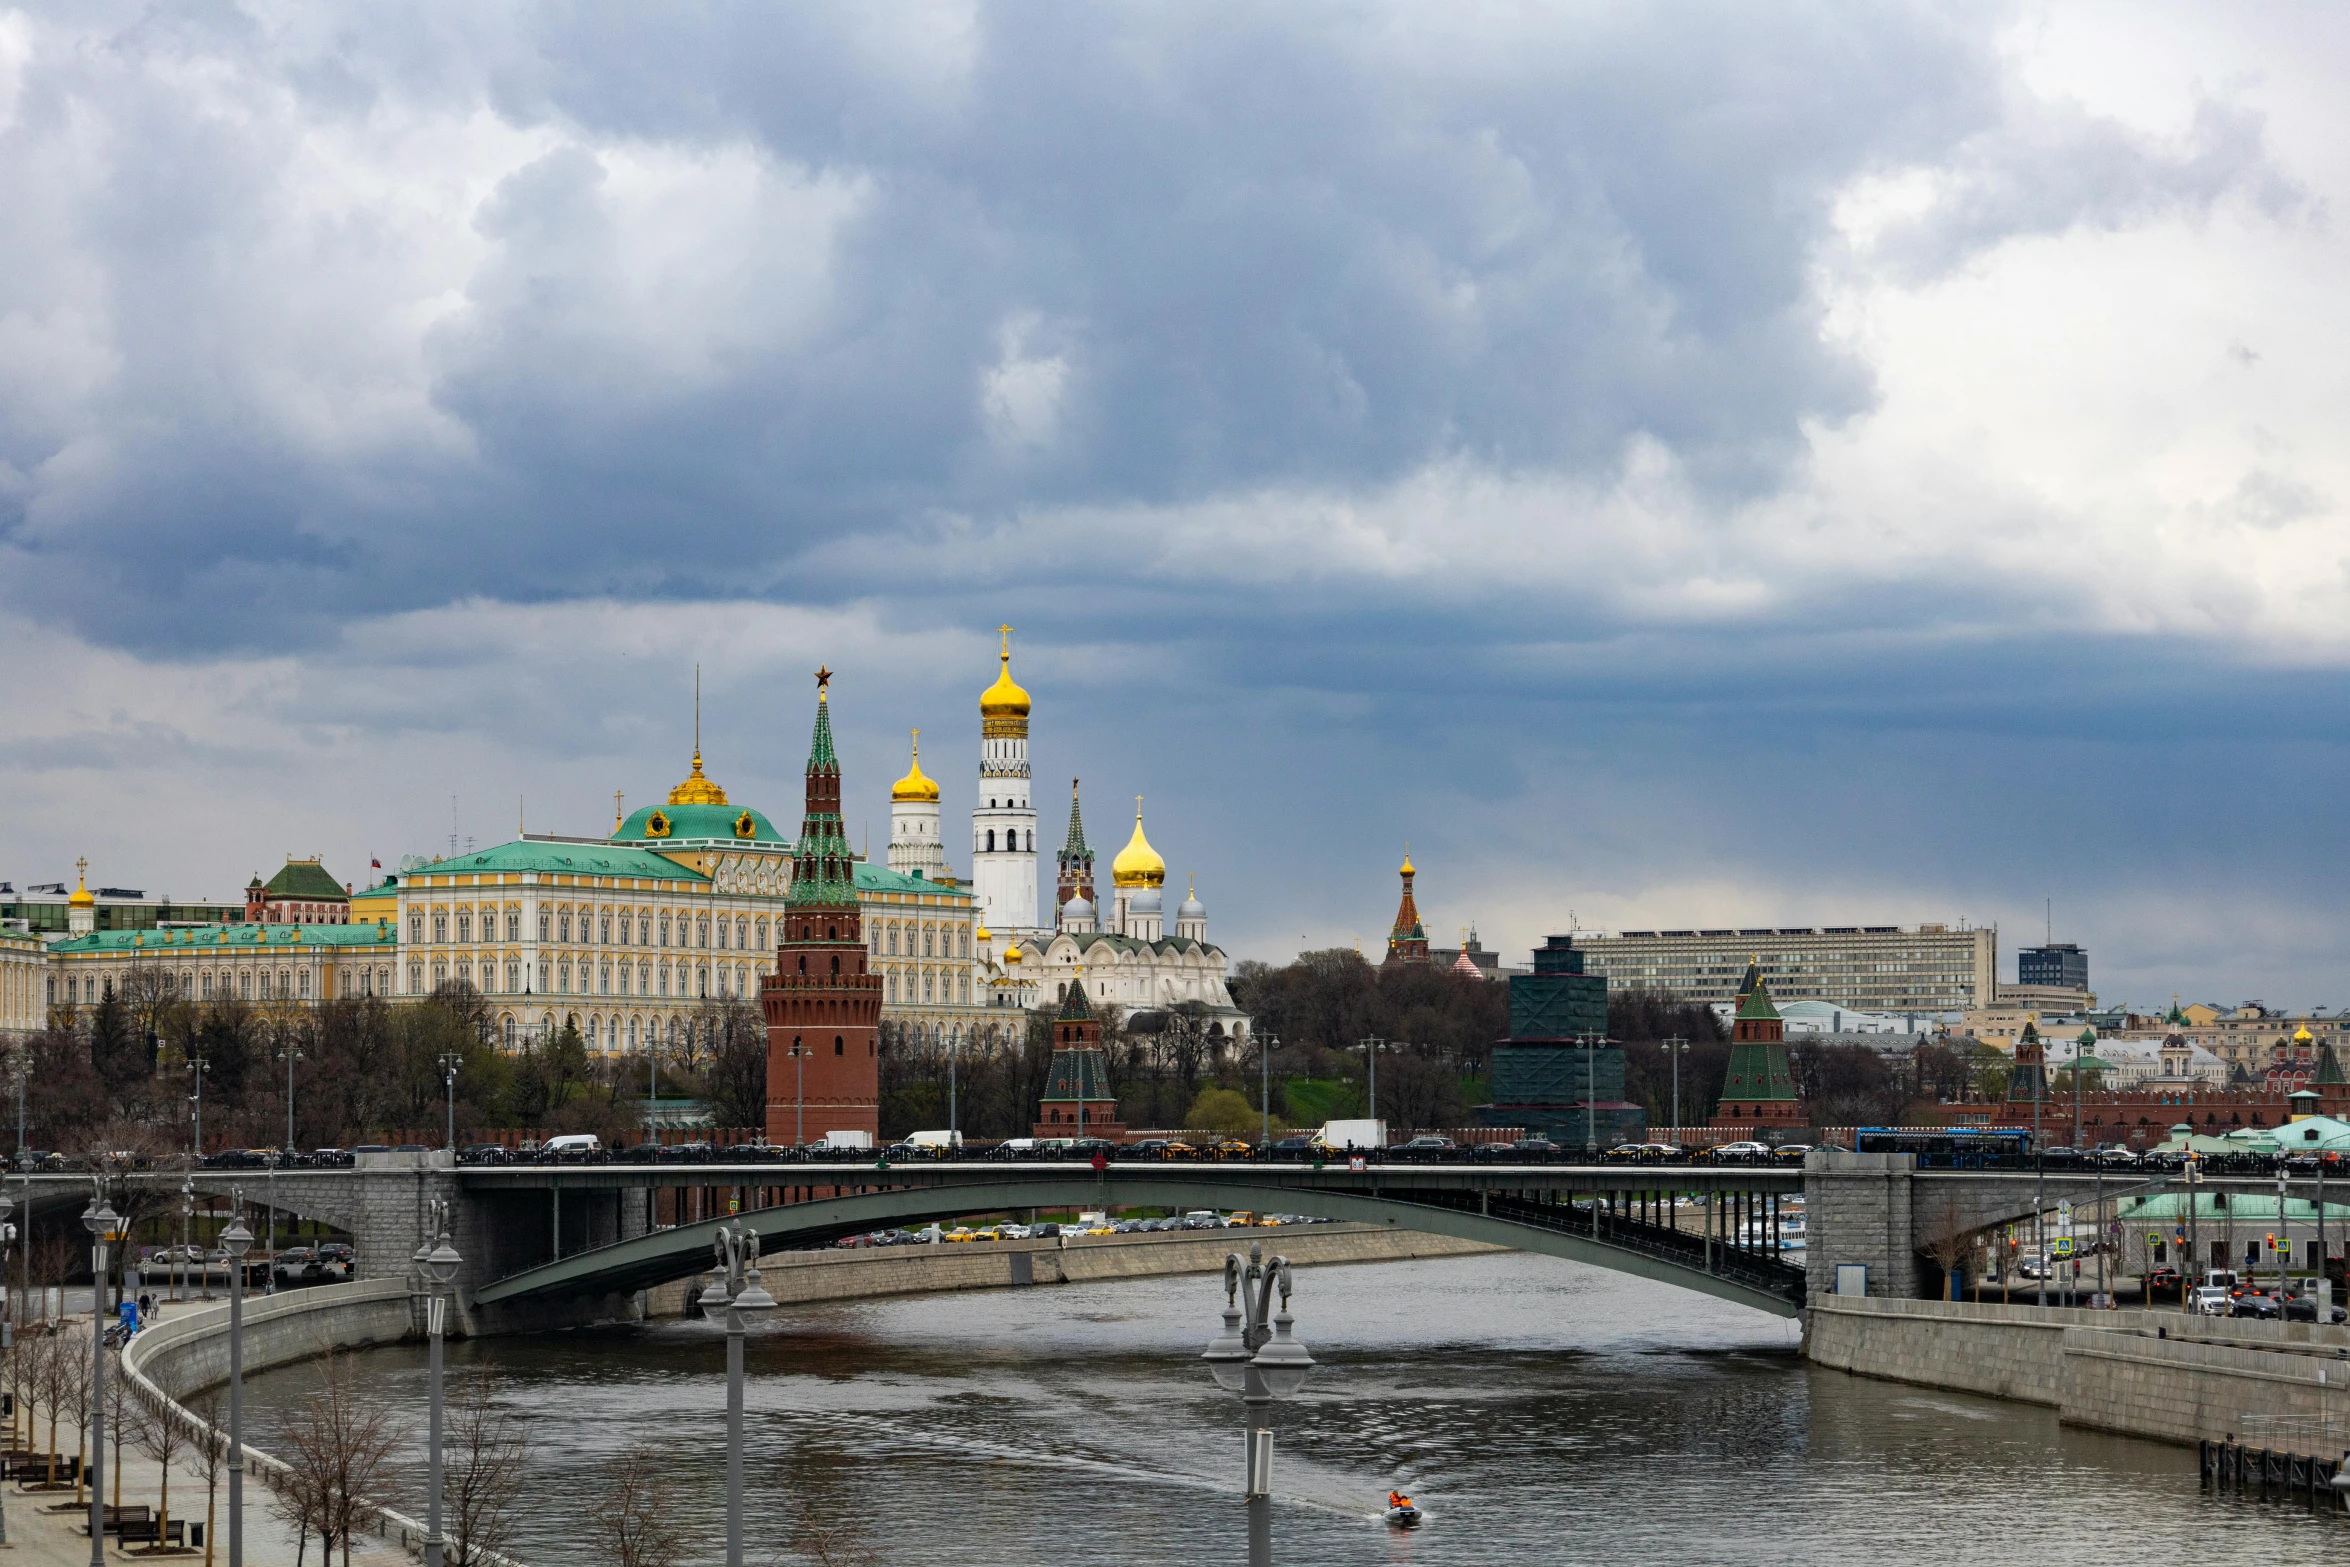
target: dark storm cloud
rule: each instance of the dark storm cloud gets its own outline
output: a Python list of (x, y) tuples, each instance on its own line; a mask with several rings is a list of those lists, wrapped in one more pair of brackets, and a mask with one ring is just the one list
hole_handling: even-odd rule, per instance
[[(1810, 273), (1837, 189), (1868, 170), (1962, 157), (1974, 197), (1908, 248), (1935, 267), (2015, 229), (2155, 199), (2202, 200), (2259, 162), (2257, 127), (2219, 120), (2185, 152), (2142, 146), (2082, 118), (2019, 128), (1986, 13), (1872, 5), (1767, 11), (1731, 6), (1500, 11), (1311, 7), (982, 7), (976, 14), (606, 6), (262, 24), (233, 10), (126, 14), (37, 54), (3, 145), (50, 219), (20, 242), (66, 246), (90, 275), (69, 288), (19, 258), (10, 287), (36, 316), (78, 292), (112, 361), (71, 409), (0, 434), (0, 523), (11, 602), (108, 642), (158, 649), (304, 643), (341, 618), (465, 597), (927, 594), (918, 541), (943, 521), (981, 535), (1017, 508), (1179, 504), (1269, 485), (1377, 486), (1444, 459), (1505, 473), (1605, 477), (1635, 434), (1662, 442), (1705, 496), (1751, 497), (1782, 482), (1809, 421), (1838, 422), (1870, 404), (1868, 373), (1824, 343)], [(445, 224), (478, 249), (427, 323), (399, 269), (401, 188), (454, 180), (455, 140), (398, 134), (489, 113), (546, 143)], [(892, 567), (843, 584), (804, 578), (805, 552), (831, 538), (904, 537)], [(312, 135), (391, 149), (349, 189), (321, 191), (294, 149)], [(415, 375), (420, 407), (370, 413), (376, 386)], [(59, 152), (77, 118), (103, 130), (87, 164)], [(2032, 176), (2086, 143), (2097, 152), (2066, 184)], [(757, 189), (695, 180), (726, 159), (756, 171)], [(237, 86), (208, 94), (198, 60)], [(672, 235), (688, 254), (643, 264)]]

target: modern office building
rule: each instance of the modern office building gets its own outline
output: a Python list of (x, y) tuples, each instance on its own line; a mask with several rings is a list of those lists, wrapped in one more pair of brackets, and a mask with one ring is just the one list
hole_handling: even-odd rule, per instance
[(1603, 975), (1615, 986), (1663, 992), (1684, 1000), (1705, 1003), (1732, 1002), (1749, 964), (1755, 965), (1779, 1002), (1824, 1001), (1849, 1010), (1884, 1013), (1951, 1013), (1988, 1002), (1997, 996), (1997, 928), (1922, 924), (1913, 926), (1843, 926), (1577, 932), (1572, 940), (1590, 972)]
[(2088, 960), (2085, 951), (2075, 944), (2051, 942), (2040, 946), (2020, 948), (2017, 954), (2017, 982), (2019, 987), (2047, 987), (2068, 991), (2088, 991)]

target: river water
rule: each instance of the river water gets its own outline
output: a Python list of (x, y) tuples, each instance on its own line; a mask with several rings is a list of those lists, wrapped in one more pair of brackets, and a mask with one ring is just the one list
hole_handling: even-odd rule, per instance
[[(1281, 1407), (1275, 1469), (1277, 1559), (1297, 1563), (1817, 1564), (1843, 1562), (2098, 1564), (2224, 1551), (2252, 1560), (2309, 1561), (2350, 1550), (2350, 1520), (2201, 1493), (2191, 1451), (2061, 1429), (2052, 1412), (1820, 1372), (1796, 1358), (1794, 1323), (1623, 1275), (1527, 1255), (1303, 1270), (1294, 1304), (1300, 1336), (1321, 1363), (1303, 1396)], [(1241, 1406), (1211, 1384), (1195, 1358), (1219, 1323), (1220, 1280), (1194, 1277), (920, 1297), (778, 1311), (754, 1327), (749, 1346), (749, 1561), (800, 1561), (815, 1536), (832, 1562), (1182, 1564), (1232, 1560), (1243, 1551)], [(580, 1510), (631, 1444), (653, 1450), (678, 1484), (679, 1515), (697, 1561), (723, 1553), (724, 1336), (699, 1320), (452, 1344), (452, 1372), (493, 1364), (532, 1435), (531, 1484), (515, 1552), (536, 1567), (584, 1560)], [(359, 1356), (367, 1387), (423, 1425), (424, 1351), (404, 1346)], [(249, 1399), (259, 1443), (317, 1373), (291, 1366), (255, 1379)], [(1378, 1518), (1388, 1487), (1408, 1490), (1429, 1513), (1424, 1528), (1398, 1535)], [(411, 1466), (393, 1489), (421, 1516), (421, 1473)]]

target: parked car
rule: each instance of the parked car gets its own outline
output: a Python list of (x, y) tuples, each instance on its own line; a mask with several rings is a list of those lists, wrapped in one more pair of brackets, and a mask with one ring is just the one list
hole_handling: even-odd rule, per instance
[(1419, 1162), (1440, 1162), (1451, 1158), (1458, 1153), (1458, 1145), (1451, 1139), (1438, 1135), (1428, 1134), (1415, 1137), (1404, 1143), (1390, 1146), (1384, 1153), (1389, 1161)]
[(507, 1150), (501, 1145), (493, 1143), (476, 1143), (461, 1148), (457, 1155), (457, 1162), (462, 1165), (502, 1165), (510, 1162)]
[(1812, 1145), (1800, 1143), (1791, 1143), (1778, 1145), (1772, 1152), (1772, 1163), (1784, 1165), (1800, 1165), (1812, 1149)]
[(1270, 1157), (1278, 1162), (1304, 1162), (1330, 1159), (1338, 1156), (1336, 1152), (1320, 1139), (1318, 1135), (1298, 1134), (1276, 1140), (1271, 1146)]
[(2234, 1317), (2276, 1321), (2282, 1314), (2282, 1306), (2276, 1297), (2268, 1291), (2248, 1289), (2236, 1292), (2229, 1314)]
[(297, 1246), (278, 1251), (274, 1264), (275, 1277), (281, 1282), (307, 1282), (323, 1278), (325, 1270), (314, 1247)]
[(1705, 1151), (1704, 1157), (1707, 1162), (1722, 1164), (1749, 1164), (1767, 1162), (1771, 1156), (1771, 1149), (1760, 1141), (1740, 1140), (1717, 1145)]
[(322, 1147), (313, 1150), (309, 1157), (311, 1166), (319, 1168), (352, 1168), (355, 1163), (355, 1151), (331, 1147)]

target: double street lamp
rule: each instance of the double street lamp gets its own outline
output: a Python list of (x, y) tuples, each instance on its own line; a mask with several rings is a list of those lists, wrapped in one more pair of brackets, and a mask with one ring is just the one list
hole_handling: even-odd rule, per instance
[(462, 1263), (447, 1231), (451, 1204), (445, 1199), (433, 1199), (429, 1205), (434, 1238), (419, 1245), (412, 1259), (427, 1290), (426, 1306), (429, 1347), (428, 1488), (424, 1567), (442, 1567), (445, 1544), (442, 1525), (444, 1477), (444, 1400), (443, 1349), (449, 1293)]
[(720, 1227), (715, 1238), (716, 1276), (698, 1299), (705, 1315), (723, 1308), (726, 1314), (728, 1397), (727, 1438), (727, 1567), (743, 1567), (744, 1441), (744, 1348), (746, 1325), (744, 1313), (771, 1310), (777, 1303), (760, 1283), (758, 1232), (737, 1223)]
[(110, 1244), (119, 1237), (122, 1221), (108, 1202), (102, 1177), (82, 1220), (92, 1236), (93, 1294), (93, 1360), (90, 1429), (92, 1447), (89, 1531), (92, 1540), (91, 1567), (106, 1567), (104, 1556), (105, 1432), (105, 1376), (107, 1289)]
[(241, 1188), (231, 1188), (231, 1226), (220, 1235), (220, 1243), (229, 1263), (230, 1279), (229, 1388), (229, 1424), (227, 1462), (229, 1497), (228, 1567), (243, 1567), (242, 1334), (242, 1310), (246, 1271), (245, 1260), (255, 1239), (243, 1221)]
[[(1295, 1336), (1289, 1305), (1292, 1289), (1291, 1265), (1284, 1256), (1265, 1261), (1261, 1246), (1252, 1246), (1245, 1266), (1237, 1253), (1228, 1254), (1225, 1267), (1226, 1302), (1222, 1329), (1202, 1354), (1218, 1386), (1241, 1393), (1248, 1417), (1246, 1487), (1250, 1567), (1272, 1567), (1271, 1478), (1272, 1439), (1271, 1405), (1300, 1391), (1316, 1363)], [(1274, 1290), (1282, 1297), (1279, 1312), (1269, 1311)]]

